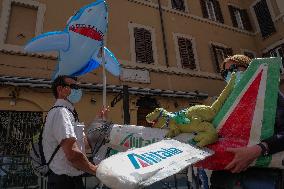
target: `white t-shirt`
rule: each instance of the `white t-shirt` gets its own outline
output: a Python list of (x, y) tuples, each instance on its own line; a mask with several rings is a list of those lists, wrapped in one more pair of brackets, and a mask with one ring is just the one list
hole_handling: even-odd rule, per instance
[[(84, 131), (84, 125), (79, 123), (75, 121), (73, 114), (66, 108), (68, 108), (73, 111), (74, 109), (71, 103), (62, 99), (58, 99), (54, 105), (55, 106), (63, 106), (65, 107), (60, 107), (50, 110), (46, 118), (43, 134), (43, 150), (45, 157), (46, 161), (48, 162), (52, 154), (58, 145), (63, 139), (70, 138), (75, 138), (78, 146), (82, 153), (85, 153), (84, 136), (83, 129)], [(52, 171), (56, 174), (60, 175), (64, 174), (70, 176), (78, 176), (84, 173), (83, 172), (73, 167), (71, 163), (67, 159), (61, 146), (51, 162), (49, 166)]]

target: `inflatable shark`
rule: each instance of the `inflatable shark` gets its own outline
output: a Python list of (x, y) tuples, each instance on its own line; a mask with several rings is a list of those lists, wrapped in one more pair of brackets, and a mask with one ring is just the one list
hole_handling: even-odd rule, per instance
[(102, 49), (104, 49), (105, 65), (106, 70), (115, 76), (119, 76), (120, 72), (120, 64), (112, 53), (104, 45), (104, 36), (107, 32), (108, 18), (107, 6), (104, 0), (99, 0), (82, 8), (73, 16), (68, 20), (66, 28), (62, 31), (49, 32), (40, 35), (32, 39), (25, 47), (25, 52), (38, 52), (53, 51), (55, 50), (59, 52), (58, 63), (55, 71), (52, 77), (54, 79), (60, 75), (79, 76), (89, 72), (99, 67), (102, 63)]

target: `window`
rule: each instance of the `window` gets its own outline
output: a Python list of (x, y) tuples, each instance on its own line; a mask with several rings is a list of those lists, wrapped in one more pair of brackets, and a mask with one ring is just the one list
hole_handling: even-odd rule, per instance
[(42, 33), (43, 27), (43, 22), (45, 10), (45, 5), (36, 1), (28, 0), (3, 0), (2, 9), (0, 20), (0, 46), (5, 49), (11, 51), (23, 52), (23, 45), (26, 44), (27, 40)]
[(284, 71), (283, 73), (284, 69), (283, 71), (284, 65), (284, 44), (281, 44), (281, 45), (271, 50), (270, 51), (270, 55), (273, 57), (281, 57), (282, 59), (282, 68), (281, 72), (283, 75)]
[(216, 21), (215, 10), (214, 9), (213, 2), (211, 1), (207, 1), (209, 0), (205, 1), (206, 4), (206, 8), (208, 13), (209, 19)]
[(215, 63), (216, 67), (216, 71), (219, 72), (222, 70), (221, 66), (223, 61), (225, 61), (223, 60), (229, 56), (233, 55), (233, 52), (231, 48), (221, 47), (223, 46), (212, 45), (212, 49), (214, 57), (213, 56)]
[(8, 25), (9, 25), (7, 33), (7, 37), (5, 41), (6, 44), (18, 45), (20, 46), (25, 45), (28, 41), (30, 39), (34, 37), (35, 37), (36, 17), (37, 13), (37, 9), (33, 7), (25, 7), (17, 3), (13, 2), (12, 2), (11, 6), (11, 10), (10, 17)]
[[(282, 57), (282, 68), (284, 67), (284, 43), (280, 45), (279, 45), (274, 48), (270, 50), (262, 56), (266, 57)], [(282, 69), (282, 74), (283, 74), (283, 70)]]
[(185, 12), (185, 4), (184, 0), (171, 0), (172, 6), (172, 8), (177, 10)]
[(239, 10), (235, 10), (237, 11), (234, 11), (234, 15), (236, 19), (238, 28), (243, 29), (244, 29), (244, 26), (242, 21), (241, 14)]
[(273, 20), (272, 20), (270, 12), (268, 7), (267, 4), (266, 0), (261, 0), (254, 6), (253, 6), (258, 23), (263, 38), (267, 38), (268, 37), (276, 31)]
[(152, 45), (152, 41), (151, 32), (146, 29), (142, 28), (135, 27), (134, 29), (135, 47), (136, 58), (136, 62), (141, 63), (151, 64), (154, 63), (153, 52)]
[(270, 52), (270, 55), (274, 57), (284, 57), (283, 54), (284, 56), (283, 52), (284, 54), (283, 49), (282, 47), (278, 47), (276, 48)]
[(178, 37), (178, 42), (179, 52), (181, 63), (182, 68), (191, 69), (196, 69), (196, 66), (194, 53), (192, 44), (191, 40), (182, 37)]
[(272, 57), (282, 57), (282, 61), (284, 58), (284, 44), (281, 45), (269, 51), (269, 55)]
[(245, 9), (241, 9), (234, 7), (230, 5), (229, 6), (229, 11), (231, 16), (232, 22), (234, 27), (236, 27), (240, 29), (244, 29), (250, 31), (252, 30), (252, 28), (247, 11)]
[(256, 58), (255, 57), (255, 54), (253, 52), (245, 51), (244, 50), (244, 55), (252, 59)]
[(208, 18), (208, 19), (222, 23), (224, 23), (224, 21), (220, 5), (218, 1), (219, 0), (200, 0), (203, 16), (204, 18)]

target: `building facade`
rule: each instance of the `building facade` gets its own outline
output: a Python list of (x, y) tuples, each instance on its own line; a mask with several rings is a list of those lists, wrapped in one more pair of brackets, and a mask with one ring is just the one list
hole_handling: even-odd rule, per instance
[[(111, 106), (108, 118), (115, 123), (121, 124), (125, 122), (124, 108), (129, 105), (130, 124), (139, 125), (146, 125), (145, 115), (160, 105), (170, 111), (174, 111), (199, 103), (211, 103), (215, 97), (219, 95), (225, 84), (220, 75), (220, 64), (227, 56), (235, 54), (244, 54), (253, 58), (271, 56), (284, 56), (284, 0), (107, 0), (109, 16), (109, 26), (106, 38), (106, 46), (115, 54), (122, 66), (122, 72), (119, 79), (107, 73), (107, 104)], [(0, 22), (0, 110), (1, 118), (0, 133), (3, 144), (12, 138), (10, 133), (15, 141), (22, 140), (31, 136), (21, 134), (29, 131), (38, 126), (30, 117), (36, 120), (42, 118), (53, 104), (55, 100), (50, 90), (51, 76), (57, 62), (57, 53), (26, 53), (22, 47), (32, 38), (43, 32), (63, 30), (69, 17), (75, 13), (79, 8), (94, 1), (60, 0), (0, 0), (1, 17)], [(100, 68), (79, 78), (85, 92), (82, 101), (76, 105), (81, 120), (88, 124), (94, 120), (102, 105), (102, 70)], [(128, 86), (129, 103), (123, 103), (123, 86)], [(22, 122), (31, 123), (21, 127)], [(7, 154), (17, 153), (11, 150)], [(282, 81), (280, 88), (284, 89)]]

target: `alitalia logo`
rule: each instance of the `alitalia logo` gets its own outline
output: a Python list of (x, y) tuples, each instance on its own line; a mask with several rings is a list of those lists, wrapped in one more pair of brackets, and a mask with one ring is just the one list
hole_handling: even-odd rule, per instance
[(128, 135), (124, 138), (121, 140), (120, 145), (124, 146), (128, 148), (134, 148), (132, 147), (138, 148), (143, 147), (156, 142), (160, 140), (156, 138), (152, 138), (151, 140), (146, 140), (141, 137), (136, 137), (132, 135), (134, 134), (130, 134)]
[(128, 157), (135, 169), (139, 169), (145, 167), (158, 163), (166, 159), (181, 153), (183, 152), (182, 150), (175, 148), (161, 148), (160, 150), (147, 152), (142, 154), (132, 153), (127, 155)]

